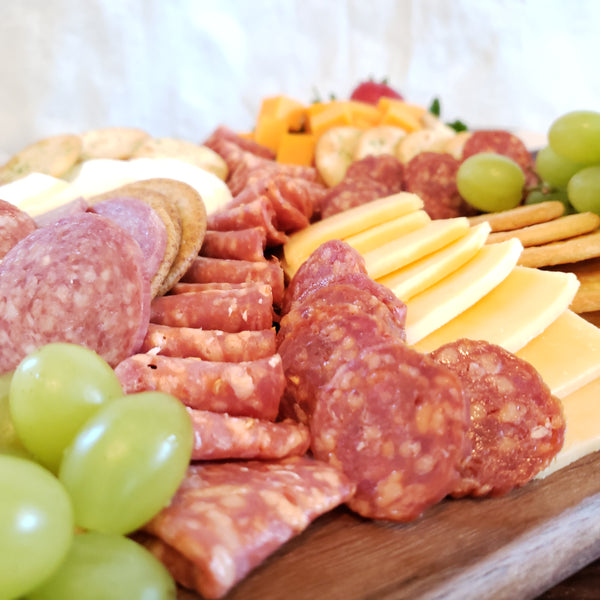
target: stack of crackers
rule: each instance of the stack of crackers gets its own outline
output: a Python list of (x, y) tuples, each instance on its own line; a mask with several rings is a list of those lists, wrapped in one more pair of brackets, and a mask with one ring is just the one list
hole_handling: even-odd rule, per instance
[(469, 218), (472, 225), (487, 221), (491, 227), (491, 232), (486, 243), (495, 243), (518, 237), (524, 248), (518, 263), (523, 266), (556, 270), (575, 273), (580, 282), (580, 287), (570, 309), (578, 313), (587, 313), (600, 310), (600, 216), (590, 212), (570, 214), (565, 214), (565, 205), (557, 201), (550, 201), (537, 204), (520, 206), (514, 209), (498, 213), (485, 214)]

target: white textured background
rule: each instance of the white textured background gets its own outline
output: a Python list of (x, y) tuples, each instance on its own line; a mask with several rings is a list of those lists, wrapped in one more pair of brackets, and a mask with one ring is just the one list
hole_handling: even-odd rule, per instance
[(579, 108), (600, 110), (600, 2), (596, 0), (86, 0), (21, 0), (1, 3), (0, 17), (0, 160), (29, 143), (47, 135), (112, 125), (140, 126), (154, 135), (201, 141), (221, 122), (244, 131), (251, 127), (262, 97), (282, 92), (309, 103), (318, 91), (322, 97), (346, 97), (358, 80), (369, 77), (388, 78), (411, 101), (426, 105), (439, 96), (445, 120), (460, 118), (472, 126), (496, 126), (545, 132), (553, 119), (563, 112)]

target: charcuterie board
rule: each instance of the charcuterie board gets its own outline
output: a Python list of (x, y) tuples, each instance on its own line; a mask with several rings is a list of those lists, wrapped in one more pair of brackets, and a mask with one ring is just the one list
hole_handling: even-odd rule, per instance
[[(600, 457), (600, 452), (586, 457), (543, 480), (537, 480), (503, 497), (483, 500), (467, 499), (445, 501), (429, 510), (418, 520), (409, 524), (397, 524), (364, 520), (341, 508), (318, 519), (300, 536), (290, 542), (246, 578), (227, 596), (227, 600), (292, 599), (296, 600), (331, 599), (359, 600), (374, 599), (508, 599), (533, 598), (600, 556)], [(178, 600), (193, 600), (199, 596), (180, 589)]]

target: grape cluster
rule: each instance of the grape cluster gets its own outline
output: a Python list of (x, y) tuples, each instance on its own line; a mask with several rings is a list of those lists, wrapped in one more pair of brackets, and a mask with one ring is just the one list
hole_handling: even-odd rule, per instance
[(0, 598), (83, 600), (95, 598), (175, 598), (175, 584), (163, 565), (144, 548), (126, 536), (146, 523), (168, 503), (182, 480), (190, 460), (193, 442), (191, 421), (182, 403), (172, 396), (157, 391), (125, 395), (114, 372), (104, 360), (91, 350), (71, 344), (57, 343), (45, 346), (25, 358), (14, 372), (0, 377)]

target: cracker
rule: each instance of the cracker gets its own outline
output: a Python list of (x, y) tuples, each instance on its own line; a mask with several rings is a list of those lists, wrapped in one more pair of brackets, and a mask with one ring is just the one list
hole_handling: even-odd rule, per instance
[(600, 256), (583, 261), (556, 266), (548, 267), (548, 269), (558, 271), (574, 273), (580, 282), (580, 286), (574, 298), (570, 307), (574, 312), (581, 313), (586, 313), (600, 310)]
[(9, 183), (34, 172), (41, 173), (55, 177), (61, 177), (71, 169), (77, 162), (81, 153), (82, 143), (78, 135), (65, 134), (45, 138), (34, 143), (21, 150), (0, 167), (0, 184)]
[(80, 159), (81, 161), (99, 158), (121, 159), (127, 159), (131, 157), (135, 151), (150, 135), (146, 132), (140, 129), (131, 127), (107, 127), (98, 129), (88, 130), (80, 135), (82, 146)]
[(524, 247), (537, 246), (567, 239), (595, 231), (600, 225), (600, 216), (590, 212), (566, 215), (553, 220), (510, 231), (492, 232), (487, 239), (487, 243), (498, 243), (515, 237), (519, 239)]
[(564, 241), (527, 248), (523, 250), (519, 258), (518, 264), (523, 266), (532, 267), (540, 267), (566, 264), (586, 260), (591, 258), (600, 257), (600, 231), (580, 236)]
[(182, 233), (181, 242), (178, 253), (158, 293), (160, 295), (164, 294), (172, 288), (185, 274), (193, 261), (198, 255), (205, 236), (207, 224), (206, 210), (200, 194), (188, 184), (176, 180), (164, 178), (156, 178), (140, 181), (130, 185), (139, 188), (145, 188), (160, 192), (168, 198), (178, 210), (182, 226)]
[(212, 173), (224, 181), (228, 178), (228, 168), (226, 163), (222, 157), (211, 149), (205, 146), (199, 145), (192, 142), (171, 138), (148, 138), (134, 153), (132, 158), (174, 158), (194, 165)]
[(167, 242), (163, 259), (151, 282), (151, 297), (157, 297), (179, 253), (182, 239), (182, 225), (178, 210), (171, 200), (163, 193), (143, 186), (138, 187), (136, 182), (86, 199), (92, 205), (104, 200), (121, 197), (132, 197), (144, 202), (155, 210), (165, 226), (167, 234)]
[(495, 213), (490, 213), (469, 217), (469, 221), (472, 226), (486, 221), (490, 224), (492, 232), (513, 230), (548, 221), (561, 217), (564, 213), (565, 207), (560, 201), (548, 201), (535, 204), (519, 206), (513, 209)]

